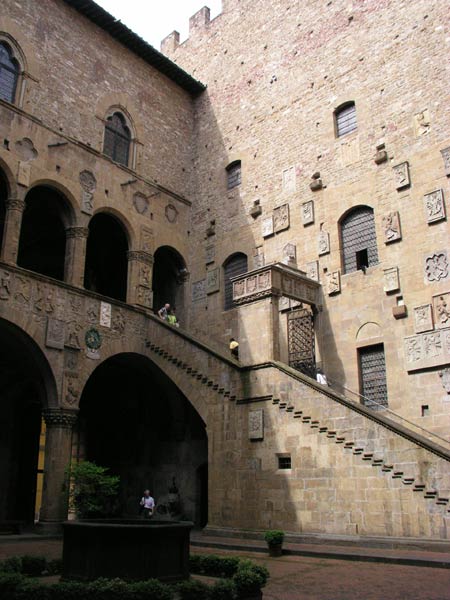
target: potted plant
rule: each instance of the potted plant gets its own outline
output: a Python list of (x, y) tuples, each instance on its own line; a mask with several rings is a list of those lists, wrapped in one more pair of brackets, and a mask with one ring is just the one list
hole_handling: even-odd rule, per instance
[(273, 557), (278, 557), (282, 555), (282, 545), (284, 538), (284, 532), (280, 530), (269, 530), (264, 533), (264, 538), (267, 543), (269, 551), (269, 555)]

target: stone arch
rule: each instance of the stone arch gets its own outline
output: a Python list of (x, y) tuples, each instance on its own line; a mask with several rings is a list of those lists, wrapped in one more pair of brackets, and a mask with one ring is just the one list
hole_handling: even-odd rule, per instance
[(130, 234), (123, 222), (123, 218), (118, 217), (112, 210), (102, 210), (96, 212), (89, 222), (89, 233), (87, 241), (85, 268), (84, 285), (86, 289), (126, 302), (128, 271), (128, 253), (130, 246)]
[(176, 308), (177, 316), (182, 324), (186, 321), (186, 301), (185, 284), (188, 278), (188, 272), (186, 263), (181, 253), (172, 246), (164, 245), (157, 248), (154, 254), (153, 279), (152, 281), (153, 297), (153, 307), (155, 311), (159, 310), (165, 303), (169, 303), (171, 306)]
[(40, 184), (35, 184), (28, 192), (25, 198), (25, 207), (22, 220), (19, 243), (17, 264), (22, 267), (53, 278), (63, 281), (65, 277), (66, 239), (66, 229), (75, 222), (73, 206), (66, 196), (60, 191), (59, 186)]
[(50, 179), (43, 178), (32, 181), (26, 193), (28, 193), (37, 187), (47, 187), (58, 192), (63, 200), (63, 208), (62, 215), (65, 227), (77, 226), (77, 215), (80, 209), (80, 205), (74, 193), (70, 189), (60, 182)]
[(246, 272), (248, 268), (248, 258), (246, 254), (241, 252), (235, 252), (227, 257), (223, 263), (222, 268), (223, 272), (224, 300), (224, 309), (227, 310), (233, 308), (233, 295), (231, 278)]
[(362, 342), (366, 340), (377, 339), (382, 337), (382, 331), (380, 326), (377, 322), (369, 321), (360, 326), (357, 331), (356, 336), (356, 342)]
[(86, 382), (81, 397), (77, 456), (107, 467), (121, 477), (120, 512), (123, 516), (137, 516), (139, 495), (145, 487), (151, 489), (160, 507), (160, 517), (171, 519), (183, 516), (200, 523), (200, 504), (204, 503), (204, 481), (198, 479), (197, 470), (207, 462), (207, 436), (205, 422), (194, 406), (173, 381), (147, 357), (137, 352), (122, 352), (110, 356), (95, 366)]
[(11, 321), (0, 317), (0, 379), (2, 387), (0, 406), (2, 426), (0, 448), (0, 478), (3, 492), (0, 496), (0, 520), (20, 520), (32, 524), (36, 515), (36, 492), (38, 481), (38, 461), (42, 421), (42, 411), (52, 405), (57, 405), (57, 395), (56, 382), (51, 368), (45, 356), (37, 344), (28, 333)]

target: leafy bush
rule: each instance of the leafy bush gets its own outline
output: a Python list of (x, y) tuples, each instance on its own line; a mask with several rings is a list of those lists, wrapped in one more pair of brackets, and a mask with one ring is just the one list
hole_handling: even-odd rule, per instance
[(49, 575), (54, 575), (61, 574), (62, 572), (63, 563), (62, 559), (50, 559), (52, 560), (47, 560), (47, 564), (46, 569)]
[(87, 584), (82, 582), (70, 581), (63, 581), (49, 586), (50, 592), (49, 596), (50, 600), (88, 600), (89, 597), (87, 593)]
[(71, 479), (71, 483), (69, 494), (69, 500), (70, 504), (75, 510), (78, 517), (83, 518), (106, 516), (112, 513), (111, 507), (113, 499), (117, 496), (120, 478), (117, 476), (106, 475), (108, 469), (97, 465), (88, 461), (82, 461), (68, 468), (68, 475)]
[(3, 600), (14, 600), (16, 591), (19, 586), (27, 581), (24, 576), (16, 572), (4, 572), (0, 574), (0, 598)]
[(151, 579), (141, 582), (137, 582), (130, 584), (130, 588), (132, 591), (132, 600), (172, 600), (173, 596), (172, 592), (169, 586), (162, 583), (155, 579)]
[(262, 583), (261, 587), (265, 586), (270, 575), (266, 567), (256, 564), (252, 561), (248, 559), (242, 559), (241, 558), (238, 571), (245, 570), (252, 570), (260, 576), (263, 583)]
[(14, 556), (6, 559), (0, 562), (0, 573), (22, 573), (22, 562), (20, 557)]
[(100, 578), (87, 584), (87, 597), (91, 600), (123, 600), (131, 598), (131, 593), (130, 586), (124, 581), (118, 578), (112, 579)]
[(232, 579), (234, 583), (237, 593), (239, 599), (259, 592), (265, 583), (264, 578), (255, 569), (239, 569)]
[(175, 588), (179, 595), (180, 600), (209, 600), (209, 586), (200, 581), (194, 580), (188, 580), (177, 584)]
[(190, 555), (189, 568), (191, 573), (193, 573), (215, 577), (232, 577), (236, 572), (239, 566), (241, 558), (235, 557), (221, 557), (212, 554), (212, 555)]
[(46, 585), (40, 583), (34, 579), (24, 578), (23, 582), (16, 588), (14, 595), (14, 600), (51, 600), (51, 589)]
[(214, 585), (210, 590), (210, 594), (209, 596), (210, 600), (235, 600), (237, 597), (237, 592), (236, 587), (233, 581), (223, 579), (214, 584)]
[(22, 574), (32, 577), (37, 577), (42, 575), (47, 569), (48, 564), (46, 558), (42, 556), (35, 556), (25, 555), (21, 557), (21, 570)]
[(269, 546), (282, 544), (284, 539), (284, 532), (280, 530), (269, 530), (265, 532), (264, 537), (265, 540)]

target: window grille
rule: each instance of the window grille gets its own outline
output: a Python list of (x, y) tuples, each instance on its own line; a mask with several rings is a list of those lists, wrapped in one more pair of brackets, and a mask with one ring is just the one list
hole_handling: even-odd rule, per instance
[(380, 407), (387, 407), (388, 405), (385, 358), (383, 344), (377, 345), (359, 349), (360, 372), (361, 378), (361, 393), (363, 397), (363, 402), (367, 407), (378, 411)]
[(291, 457), (290, 455), (288, 456), (278, 456), (278, 468), (281, 469), (291, 469)]
[(227, 171), (227, 189), (231, 189), (240, 185), (241, 183), (241, 161), (235, 161), (229, 165), (228, 164)]
[(231, 278), (247, 272), (247, 255), (240, 253), (234, 255), (228, 259), (224, 266), (224, 284), (225, 294), (224, 309), (227, 310), (233, 308), (233, 288)]
[(13, 103), (15, 99), (17, 84), (19, 73), (19, 64), (14, 58), (10, 47), (5, 43), (0, 43), (0, 99)]
[(354, 103), (351, 103), (344, 106), (336, 111), (335, 115), (336, 121), (336, 131), (337, 137), (343, 136), (356, 130), (357, 129), (356, 108)]
[(104, 147), (104, 154), (108, 156), (114, 161), (123, 165), (128, 166), (130, 144), (131, 140), (131, 134), (129, 129), (126, 124), (125, 119), (121, 113), (116, 112), (112, 116), (108, 117), (105, 128)]
[(373, 211), (370, 207), (362, 207), (354, 208), (341, 222), (341, 240), (342, 246), (343, 268), (344, 273), (348, 273), (378, 264), (378, 256), (375, 226)]

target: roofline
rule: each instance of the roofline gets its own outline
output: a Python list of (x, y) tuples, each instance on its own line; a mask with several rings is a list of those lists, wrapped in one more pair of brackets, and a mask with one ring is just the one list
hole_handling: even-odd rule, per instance
[(130, 29), (97, 4), (92, 0), (62, 0), (68, 5), (87, 18), (114, 38), (119, 42), (193, 96), (197, 95), (205, 90), (206, 86), (194, 78), (164, 55), (158, 51)]

